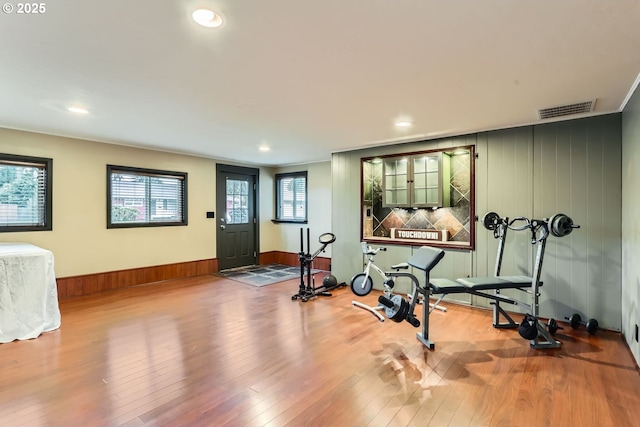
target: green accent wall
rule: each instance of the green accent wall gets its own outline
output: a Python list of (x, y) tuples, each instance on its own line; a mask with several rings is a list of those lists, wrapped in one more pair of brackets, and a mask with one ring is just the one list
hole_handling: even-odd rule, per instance
[(640, 198), (637, 193), (640, 181), (640, 128), (640, 91), (637, 89), (627, 104), (622, 114), (622, 230), (622, 270), (621, 299), (622, 311), (621, 315), (622, 325), (622, 332), (637, 363), (640, 364), (640, 344), (635, 337), (635, 327), (640, 324)]
[[(586, 318), (595, 317), (605, 327), (619, 330), (621, 326), (621, 218), (622, 200), (620, 167), (622, 159), (621, 113), (485, 132), (451, 138), (393, 145), (332, 154), (332, 226), (338, 240), (334, 246), (333, 274), (345, 282), (361, 270), (364, 261), (360, 246), (360, 158), (465, 145), (475, 145), (478, 157), (475, 164), (475, 197), (476, 215), (480, 217), (491, 210), (505, 217), (547, 218), (557, 213), (569, 215), (581, 228), (564, 238), (549, 237), (542, 272), (541, 316), (560, 319), (575, 312)], [(492, 275), (496, 256), (497, 243), (492, 234), (476, 222), (476, 250), (449, 250), (431, 276), (453, 279), (469, 276)], [(531, 274), (535, 253), (529, 233), (511, 231), (508, 235), (501, 274)], [(382, 268), (407, 260), (413, 251), (413, 247), (389, 245), (384, 257), (378, 255), (375, 260)], [(444, 302), (458, 298), (460, 302), (489, 307), (487, 299), (465, 295), (451, 295)]]

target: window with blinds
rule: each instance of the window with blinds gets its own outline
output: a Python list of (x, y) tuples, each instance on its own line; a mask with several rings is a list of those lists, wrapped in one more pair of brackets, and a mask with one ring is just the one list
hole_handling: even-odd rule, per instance
[(179, 225), (187, 225), (187, 173), (154, 170), (111, 165), (107, 165), (107, 222), (107, 228), (116, 228)]
[(52, 159), (31, 157), (5, 154), (0, 154), (0, 232), (44, 231), (52, 229)]
[(276, 202), (277, 208), (276, 217), (276, 221), (285, 222), (307, 222), (307, 171), (282, 174), (276, 174)]

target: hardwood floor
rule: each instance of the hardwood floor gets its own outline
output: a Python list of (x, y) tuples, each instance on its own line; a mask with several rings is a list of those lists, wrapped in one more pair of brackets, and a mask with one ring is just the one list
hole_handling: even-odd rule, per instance
[[(290, 300), (298, 285), (296, 280), (259, 288), (211, 275), (113, 291), (61, 301), (62, 327), (36, 339), (0, 345), (0, 426), (17, 426), (429, 426), (640, 426), (640, 374), (620, 334), (605, 331), (591, 337), (583, 330), (566, 329), (557, 335), (564, 345), (558, 350), (534, 350), (513, 330), (493, 329), (489, 311), (446, 304), (449, 311), (431, 313), (431, 337), (436, 343), (435, 351), (426, 350), (414, 337), (418, 330), (406, 323), (380, 322), (369, 313), (350, 304), (354, 296), (347, 287), (336, 290), (333, 297), (304, 302)], [(359, 300), (375, 306), (377, 294)]]

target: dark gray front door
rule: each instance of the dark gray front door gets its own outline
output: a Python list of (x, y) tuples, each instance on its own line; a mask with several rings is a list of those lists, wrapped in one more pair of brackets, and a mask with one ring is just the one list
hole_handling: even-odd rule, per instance
[(216, 222), (217, 228), (217, 254), (220, 270), (255, 264), (257, 263), (257, 235), (258, 223), (256, 215), (256, 202), (258, 170), (227, 165), (217, 165), (217, 218)]

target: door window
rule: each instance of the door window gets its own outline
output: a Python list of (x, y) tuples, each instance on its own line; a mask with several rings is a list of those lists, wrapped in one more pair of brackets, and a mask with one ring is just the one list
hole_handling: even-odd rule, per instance
[(247, 181), (226, 178), (226, 220), (227, 224), (247, 224), (249, 221), (249, 186)]

